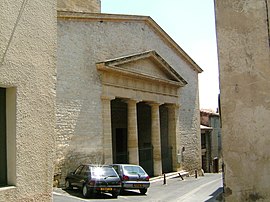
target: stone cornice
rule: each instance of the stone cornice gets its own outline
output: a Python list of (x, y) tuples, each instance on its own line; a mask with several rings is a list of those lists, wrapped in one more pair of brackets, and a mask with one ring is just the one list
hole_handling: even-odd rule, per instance
[(102, 63), (98, 64), (97, 65), (97, 69), (101, 71), (114, 73), (115, 74), (120, 75), (124, 75), (131, 78), (135, 78), (149, 81), (150, 82), (156, 83), (165, 84), (177, 87), (177, 88), (183, 86), (178, 82), (165, 80), (163, 79), (154, 77), (140, 73), (130, 71), (121, 69), (122, 68), (116, 68), (118, 67), (111, 68), (107, 66)]
[[(96, 64), (99, 70), (108, 71), (118, 71), (119, 73), (132, 75), (133, 73), (133, 77), (140, 77), (163, 83), (169, 83), (172, 85), (181, 86), (181, 87), (187, 84), (187, 83), (170, 65), (158, 54), (155, 51), (151, 50), (153, 51), (148, 51), (136, 54), (121, 57), (113, 59), (100, 62)], [(174, 79), (172, 80), (164, 80), (160, 78), (152, 77), (148, 74), (148, 75), (142, 73), (134, 72), (130, 70), (119, 68), (117, 66), (121, 64), (126, 63), (133, 61), (146, 59), (148, 58), (154, 58), (156, 62), (157, 62), (163, 67), (164, 71), (165, 71), (171, 75)]]
[(57, 15), (58, 20), (67, 20), (88, 21), (97, 21), (104, 22), (102, 21), (111, 22), (142, 22), (146, 24), (156, 33), (160, 36), (163, 41), (167, 44), (182, 58), (190, 64), (193, 69), (199, 73), (203, 71), (176, 42), (150, 17), (149, 16), (127, 15), (111, 14), (93, 13), (75, 12), (59, 11), (58, 10)]

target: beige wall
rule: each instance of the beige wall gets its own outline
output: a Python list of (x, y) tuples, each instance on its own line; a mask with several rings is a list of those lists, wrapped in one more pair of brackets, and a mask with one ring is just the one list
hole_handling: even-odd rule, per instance
[(69, 11), (82, 12), (99, 13), (101, 12), (101, 4), (100, 0), (57, 0), (57, 10)]
[(269, 183), (270, 181), (270, 163), (269, 159), (270, 147), (270, 135), (269, 137), (270, 126), (269, 122), (270, 118), (270, 67), (269, 34), (269, 6), (269, 0), (228, 0), (222, 1), (216, 0), (216, 20), (219, 55), (221, 99), (221, 112), (223, 144), (223, 152), (225, 167), (225, 181), (226, 201), (270, 201)]
[(55, 107), (56, 59), (56, 2), (51, 0), (45, 1), (38, 0), (36, 1), (2, 1), (0, 5), (0, 86), (7, 89), (7, 122), (8, 182), (11, 186), (0, 188), (0, 201), (6, 202), (11, 201), (51, 201), (52, 190), (53, 168), (55, 137)]
[[(58, 68), (57, 91), (57, 124), (58, 142), (57, 163), (56, 172), (62, 172), (63, 177), (80, 162), (103, 162), (101, 157), (103, 147), (102, 140), (103, 131), (102, 118), (102, 106), (101, 99), (102, 87), (100, 77), (95, 64), (106, 60), (147, 51), (154, 50), (164, 58), (188, 83), (185, 87), (181, 89), (179, 100), (180, 106), (177, 139), (177, 145), (179, 154), (181, 154), (182, 147), (185, 147), (184, 160), (179, 168), (184, 168), (190, 170), (199, 169), (201, 164), (200, 143), (198, 84), (198, 73), (188, 61), (167, 42), (169, 40), (160, 36), (157, 31), (150, 26), (151, 20), (147, 21), (144, 17), (130, 16), (128, 21), (123, 20), (124, 16), (119, 16), (93, 15), (89, 14), (87, 20), (70, 20), (58, 19)], [(65, 163), (65, 167), (60, 167)]]

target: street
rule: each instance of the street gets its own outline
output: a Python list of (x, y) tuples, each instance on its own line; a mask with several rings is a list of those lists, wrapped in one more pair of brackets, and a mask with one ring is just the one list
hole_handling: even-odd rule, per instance
[(71, 190), (67, 192), (64, 190), (58, 189), (54, 191), (53, 202), (74, 202), (89, 201), (94, 202), (99, 201), (117, 201), (122, 202), (122, 201), (159, 202), (198, 202), (206, 201), (209, 202), (216, 201), (215, 199), (218, 194), (222, 192), (222, 175), (220, 174), (206, 173), (205, 176), (196, 178), (193, 176), (185, 177), (183, 181), (180, 177), (176, 176), (166, 180), (166, 185), (164, 185), (162, 179), (153, 181), (151, 181), (151, 185), (146, 195), (140, 195), (138, 191), (125, 191), (123, 194), (119, 195), (117, 199), (113, 199), (109, 194), (107, 195), (95, 196), (89, 199), (84, 199), (81, 194), (80, 190)]

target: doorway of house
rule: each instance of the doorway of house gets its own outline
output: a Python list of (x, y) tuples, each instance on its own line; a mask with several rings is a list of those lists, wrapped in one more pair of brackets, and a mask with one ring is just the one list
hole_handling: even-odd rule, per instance
[(138, 132), (139, 152), (139, 163), (145, 170), (148, 174), (148, 175), (153, 176), (154, 173), (153, 168), (153, 150), (151, 140), (151, 107), (145, 103), (143, 102), (142, 102), (137, 104), (137, 112)]
[(160, 127), (161, 143), (161, 147), (162, 165), (162, 172), (164, 173), (168, 173), (173, 171), (172, 164), (172, 148), (169, 144), (169, 133), (168, 129), (169, 125), (168, 120), (168, 109), (165, 105), (161, 105), (160, 108)]
[(117, 98), (117, 99), (111, 101), (111, 110), (112, 130), (112, 135), (113, 155), (113, 163), (128, 163), (127, 139), (127, 103), (126, 103), (122, 100)]
[(115, 132), (116, 130), (115, 135), (116, 151), (116, 155), (115, 153), (116, 158), (115, 163), (128, 163), (128, 159), (127, 142), (127, 128), (117, 128), (116, 127)]

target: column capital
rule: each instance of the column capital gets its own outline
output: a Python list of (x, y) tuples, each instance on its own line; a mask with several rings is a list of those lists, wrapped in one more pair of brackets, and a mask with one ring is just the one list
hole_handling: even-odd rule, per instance
[(175, 110), (180, 108), (182, 106), (178, 103), (174, 103), (172, 104), (166, 104), (166, 107), (170, 109), (175, 109)]
[(148, 105), (152, 107), (157, 106), (163, 105), (165, 103), (152, 102), (147, 102)]
[(114, 100), (115, 98), (115, 96), (106, 95), (102, 95), (101, 98), (103, 100)]
[(126, 103), (138, 103), (142, 101), (143, 100), (135, 99), (124, 99), (122, 100)]

